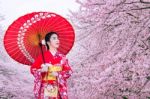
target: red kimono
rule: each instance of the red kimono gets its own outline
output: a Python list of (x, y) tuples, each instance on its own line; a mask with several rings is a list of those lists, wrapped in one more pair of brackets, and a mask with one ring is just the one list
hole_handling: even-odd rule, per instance
[(34, 83), (35, 84), (34, 87), (34, 91), (35, 99), (47, 99), (47, 98), (44, 97), (44, 87), (45, 87), (47, 83), (51, 85), (57, 84), (58, 88), (58, 91), (59, 93), (57, 97), (58, 98), (50, 97), (48, 99), (68, 99), (67, 90), (67, 84), (66, 86), (67, 78), (69, 78), (71, 76), (72, 72), (72, 70), (68, 63), (68, 61), (65, 56), (66, 55), (64, 55), (59, 52), (58, 52), (53, 56), (50, 51), (45, 51), (47, 52), (44, 52), (45, 63), (48, 63), (54, 65), (58, 65), (62, 67), (62, 71), (59, 72), (57, 78), (57, 80), (49, 80), (45, 81), (43, 78), (45, 77), (47, 73), (45, 72), (41, 72), (41, 64), (43, 64), (42, 54), (41, 56), (40, 54), (32, 65), (30, 69), (31, 71), (31, 72), (35, 78)]

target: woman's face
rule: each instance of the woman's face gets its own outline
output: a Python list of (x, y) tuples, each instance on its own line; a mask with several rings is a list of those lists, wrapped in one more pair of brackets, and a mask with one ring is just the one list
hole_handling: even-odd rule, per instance
[(50, 38), (50, 44), (49, 42), (50, 46), (49, 44), (50, 47), (58, 48), (59, 46), (59, 42), (60, 44), (58, 36), (59, 35), (53, 34), (52, 35)]

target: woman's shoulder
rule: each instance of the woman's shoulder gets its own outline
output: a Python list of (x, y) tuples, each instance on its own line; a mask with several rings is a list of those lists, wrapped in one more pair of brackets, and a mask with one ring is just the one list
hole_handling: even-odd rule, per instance
[(63, 60), (67, 60), (67, 56), (61, 52), (57, 52), (57, 53)]
[(58, 51), (57, 54), (62, 57), (66, 57), (66, 55), (61, 52)]
[[(66, 55), (59, 51), (57, 51), (56, 55), (57, 55), (61, 57), (66, 58)], [(44, 56), (49, 55), (49, 51), (45, 51), (44, 54)], [(43, 54), (39, 55), (42, 56), (42, 55)]]

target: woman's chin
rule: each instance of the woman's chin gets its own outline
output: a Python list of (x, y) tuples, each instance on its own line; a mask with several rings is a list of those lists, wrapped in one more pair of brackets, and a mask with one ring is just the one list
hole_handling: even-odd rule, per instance
[(60, 46), (56, 46), (57, 50), (59, 47)]

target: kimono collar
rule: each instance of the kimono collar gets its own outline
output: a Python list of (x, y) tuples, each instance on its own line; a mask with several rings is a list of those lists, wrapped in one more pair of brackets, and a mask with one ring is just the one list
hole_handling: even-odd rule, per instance
[(51, 54), (53, 57), (59, 55), (60, 53), (61, 52), (57, 51), (54, 56), (49, 50), (47, 52)]

